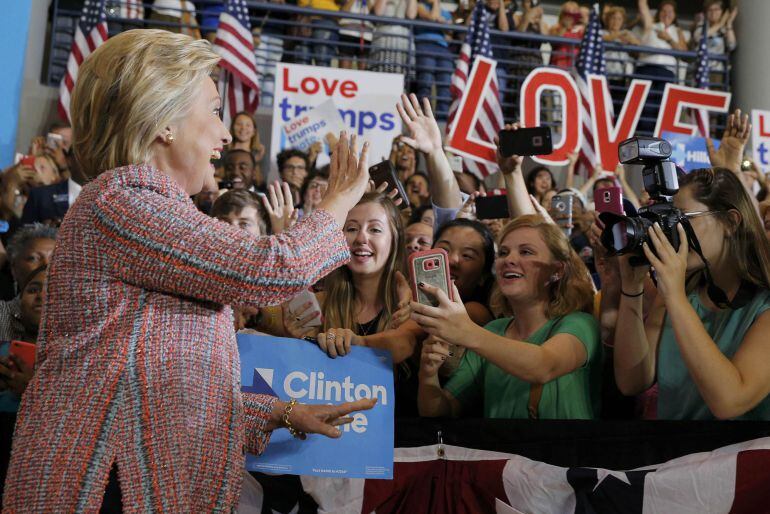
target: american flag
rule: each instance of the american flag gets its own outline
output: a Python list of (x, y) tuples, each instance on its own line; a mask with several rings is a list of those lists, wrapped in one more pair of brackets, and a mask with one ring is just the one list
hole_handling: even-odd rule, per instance
[[(708, 49), (708, 20), (704, 17), (702, 28), (701, 37), (697, 52), (695, 79), (695, 88), (707, 89), (710, 83), (710, 67)], [(693, 114), (701, 137), (709, 137), (710, 130), (708, 112), (704, 110), (693, 110)]]
[(77, 79), (79, 67), (88, 56), (99, 46), (108, 39), (108, 29), (106, 15), (104, 7), (105, 0), (85, 0), (75, 33), (68, 60), (66, 73), (60, 85), (59, 112), (61, 118), (70, 121), (70, 98)]
[(225, 124), (229, 126), (230, 121), (238, 111), (246, 111), (253, 114), (257, 109), (259, 97), (258, 75), (256, 66), (251, 25), (245, 0), (228, 0), (225, 10), (220, 14), (218, 27), (214, 44), (214, 49), (222, 58), (219, 64), (222, 69), (219, 79), (219, 90), (224, 102), (223, 117)]
[(575, 78), (582, 98), (581, 105), (582, 112), (583, 136), (578, 158), (577, 173), (588, 178), (593, 172), (594, 165), (597, 161), (591, 124), (590, 96), (588, 82), (588, 75), (606, 75), (606, 66), (604, 42), (601, 35), (601, 27), (599, 19), (599, 4), (594, 4), (591, 10), (589, 22), (580, 45), (575, 71)]
[[(446, 133), (450, 134), (452, 125), (468, 80), (472, 64), (477, 56), (483, 56), (493, 60), (489, 32), (489, 18), (491, 14), (486, 11), (483, 2), (477, 2), (471, 15), (471, 23), (456, 63), (456, 68), (451, 80), (450, 91), (453, 101), (449, 110)], [(484, 141), (491, 142), (503, 126), (503, 116), (500, 102), (497, 76), (493, 74), (490, 86), (483, 100), (483, 107), (478, 118), (472, 135)], [(467, 170), (481, 179), (497, 171), (497, 168), (475, 160), (464, 158), (464, 163)]]

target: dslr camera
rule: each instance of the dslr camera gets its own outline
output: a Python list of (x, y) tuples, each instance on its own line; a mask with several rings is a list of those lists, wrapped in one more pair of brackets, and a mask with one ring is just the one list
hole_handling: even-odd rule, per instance
[(624, 141), (618, 146), (619, 159), (622, 164), (638, 164), (644, 166), (642, 171), (644, 187), (654, 202), (650, 205), (639, 209), (636, 216), (623, 216), (607, 212), (601, 214), (600, 219), (606, 224), (601, 237), (602, 243), (608, 250), (610, 255), (631, 255), (630, 263), (635, 266), (649, 264), (641, 245), (646, 242), (653, 248), (649, 241), (648, 230), (655, 223), (659, 224), (668, 240), (675, 249), (679, 248), (680, 241), (676, 226), (681, 222), (687, 221), (682, 211), (672, 205), (671, 197), (679, 191), (676, 165), (670, 159), (672, 149), (670, 143), (662, 139), (649, 137), (634, 137)]

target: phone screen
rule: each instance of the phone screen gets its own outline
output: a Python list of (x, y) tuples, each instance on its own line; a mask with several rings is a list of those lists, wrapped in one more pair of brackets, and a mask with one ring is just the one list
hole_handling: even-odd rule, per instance
[(551, 131), (549, 127), (533, 127), (514, 130), (503, 130), (499, 132), (500, 149), (501, 153), (504, 157), (509, 157), (513, 155), (523, 156), (544, 155), (550, 154), (553, 150), (552, 143)]

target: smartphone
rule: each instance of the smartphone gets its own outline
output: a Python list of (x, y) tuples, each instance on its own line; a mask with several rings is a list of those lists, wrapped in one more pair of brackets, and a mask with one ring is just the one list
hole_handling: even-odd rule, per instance
[(611, 187), (603, 188), (594, 191), (594, 196), (595, 210), (600, 213), (607, 212), (613, 213), (619, 215), (624, 215), (622, 192), (622, 188), (615, 186)]
[(509, 157), (513, 155), (523, 156), (544, 155), (552, 153), (553, 149), (551, 131), (549, 127), (539, 126), (540, 127), (524, 128), (516, 130), (503, 130), (498, 133), (501, 154), (505, 157)]
[(307, 302), (311, 303), (311, 305), (300, 317), (304, 317), (317, 311), (318, 315), (305, 324), (303, 328), (321, 326), (322, 324), (321, 308), (315, 294), (311, 290), (307, 290), (294, 297), (289, 303), (289, 311), (293, 313), (298, 312)]
[(31, 155), (25, 155), (20, 159), (20, 164), (23, 166), (34, 168), (36, 159), (35, 156)]
[(36, 360), (36, 344), (20, 341), (11, 341), (9, 350), (9, 354), (17, 356), (21, 360), (29, 367), (33, 368)]
[(552, 198), (551, 205), (551, 215), (556, 223), (568, 237), (571, 235), (572, 229), (572, 208), (574, 199), (572, 195), (556, 195)]
[(421, 282), (439, 288), (444, 291), (451, 300), (453, 298), (452, 291), (450, 284), (451, 280), (448, 263), (448, 256), (445, 250), (438, 248), (428, 250), (415, 252), (409, 256), (409, 267), (410, 281), (413, 294), (413, 299), (419, 303), (426, 305), (437, 306), (438, 302), (435, 298), (427, 294), (420, 289), (417, 284)]
[(233, 189), (233, 185), (234, 185), (232, 180), (224, 180), (218, 182), (218, 188), (220, 189), (224, 189), (229, 190)]
[(56, 150), (63, 142), (63, 136), (59, 134), (53, 133), (48, 133), (46, 137), (46, 146), (52, 150)]
[(505, 219), (510, 218), (507, 196), (507, 194), (499, 194), (495, 195), (481, 196), (475, 199), (476, 213), (477, 220), (494, 219)]
[(409, 202), (406, 193), (402, 184), (398, 178), (393, 163), (389, 160), (383, 160), (383, 161), (369, 168), (369, 173), (377, 188), (384, 183), (388, 183), (388, 191), (396, 189), (400, 198), (402, 199), (402, 203), (398, 206), (402, 209), (409, 207)]
[(6, 233), (9, 231), (10, 227), (9, 222), (5, 220), (0, 220), (0, 233)]

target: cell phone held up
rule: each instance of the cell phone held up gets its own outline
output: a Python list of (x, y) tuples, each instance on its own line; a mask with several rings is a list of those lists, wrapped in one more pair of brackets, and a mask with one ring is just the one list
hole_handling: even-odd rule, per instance
[(521, 156), (549, 155), (553, 150), (551, 131), (549, 127), (539, 126), (540, 127), (522, 128), (515, 130), (503, 130), (498, 133), (500, 147), (500, 151), (503, 157), (509, 157), (514, 155)]
[(441, 289), (451, 299), (453, 299), (450, 273), (448, 263), (448, 256), (445, 250), (437, 248), (428, 250), (416, 252), (409, 256), (409, 266), (410, 282), (413, 294), (413, 299), (419, 303), (426, 305), (435, 306), (439, 305), (437, 299), (421, 290), (418, 286), (419, 283), (427, 284)]
[(602, 188), (594, 191), (594, 198), (595, 210), (600, 213), (609, 212), (621, 216), (625, 214), (623, 206), (622, 189), (619, 187), (614, 186), (612, 187)]
[(387, 183), (387, 191), (391, 191), (395, 188), (398, 192), (398, 197), (402, 198), (402, 203), (398, 206), (402, 209), (409, 207), (409, 201), (402, 183), (397, 176), (395, 167), (390, 160), (385, 160), (370, 167), (369, 172), (371, 179), (374, 181), (375, 187), (379, 187), (382, 183)]
[(497, 219), (508, 219), (510, 216), (507, 198), (507, 194), (499, 194), (497, 195), (480, 196), (475, 199), (476, 211), (476, 216), (478, 220)]
[(574, 198), (572, 195), (563, 195), (559, 194), (554, 196), (551, 201), (551, 215), (556, 223), (568, 237), (571, 235), (573, 223), (572, 211)]

